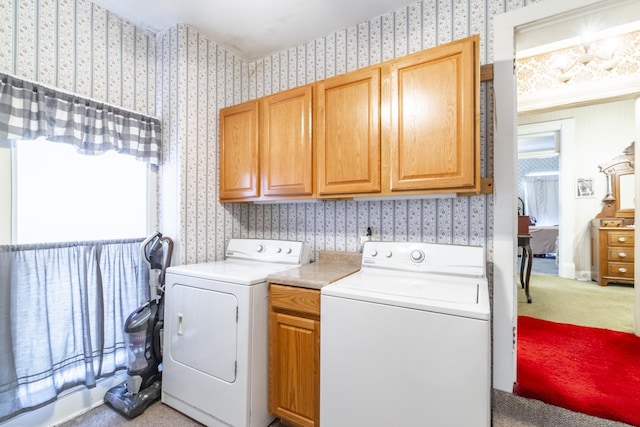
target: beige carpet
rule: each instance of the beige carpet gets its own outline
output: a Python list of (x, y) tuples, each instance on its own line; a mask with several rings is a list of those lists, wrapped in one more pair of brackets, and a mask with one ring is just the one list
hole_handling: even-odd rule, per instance
[[(512, 394), (494, 390), (492, 398), (492, 427), (625, 427), (625, 424), (593, 417), (549, 405), (539, 401), (519, 397)], [(149, 407), (145, 412), (136, 418), (129, 420), (121, 416), (105, 405), (100, 406), (77, 418), (61, 425), (61, 427), (114, 427), (118, 426), (135, 427), (198, 427), (202, 425), (167, 406), (157, 401)], [(275, 421), (270, 427), (287, 427), (286, 424)]]
[(68, 422), (61, 424), (61, 426), (68, 427), (79, 427), (83, 426), (100, 427), (126, 426), (131, 427), (184, 427), (198, 427), (202, 425), (159, 401), (151, 405), (139, 416), (130, 420), (116, 412), (108, 406), (104, 404)]
[(611, 285), (602, 287), (593, 282), (564, 279), (554, 276), (532, 274), (530, 284), (531, 304), (527, 304), (523, 289), (519, 288), (518, 299), (518, 314), (556, 322), (602, 328), (633, 333), (634, 287), (627, 285)]

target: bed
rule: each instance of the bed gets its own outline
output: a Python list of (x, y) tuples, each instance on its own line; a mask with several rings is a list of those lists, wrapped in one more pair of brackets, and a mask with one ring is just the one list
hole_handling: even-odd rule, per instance
[(543, 255), (551, 253), (557, 254), (558, 250), (558, 240), (559, 226), (529, 226), (529, 232), (531, 236), (530, 243), (531, 248), (534, 255)]

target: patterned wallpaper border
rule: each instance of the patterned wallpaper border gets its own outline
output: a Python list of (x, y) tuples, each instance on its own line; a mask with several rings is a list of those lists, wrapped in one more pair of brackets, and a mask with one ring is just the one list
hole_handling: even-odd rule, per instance
[[(590, 49), (592, 53), (605, 56), (603, 51), (608, 43), (617, 42), (618, 46), (612, 57), (616, 62), (614, 67), (610, 69), (607, 68), (608, 59), (595, 58), (585, 65), (577, 61), (580, 55), (584, 53), (583, 46), (574, 46), (528, 57), (521, 57), (516, 60), (516, 72), (518, 83), (518, 97), (524, 97), (541, 92), (549, 92), (555, 90), (565, 90), (596, 82), (614, 81), (626, 77), (631, 77), (640, 73), (640, 31), (635, 31), (609, 39), (594, 41)], [(570, 78), (565, 81), (561, 78), (563, 74)]]
[(0, 4), (0, 66), (2, 72), (148, 115), (155, 116), (155, 55), (156, 47), (155, 34), (141, 29), (88, 0), (2, 0)]

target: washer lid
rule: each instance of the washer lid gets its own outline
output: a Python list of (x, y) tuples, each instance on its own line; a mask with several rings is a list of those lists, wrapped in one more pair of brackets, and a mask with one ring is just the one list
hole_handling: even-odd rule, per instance
[(252, 285), (264, 282), (269, 274), (277, 273), (288, 269), (300, 267), (299, 265), (283, 264), (267, 262), (232, 259), (194, 264), (187, 264), (179, 266), (172, 266), (167, 269), (167, 274), (172, 274), (233, 283), (243, 285)]
[(474, 278), (435, 274), (427, 274), (417, 273), (362, 270), (352, 275), (322, 288), (322, 295), (365, 301), (416, 309), (475, 318), (485, 320), (489, 320), (489, 308), (488, 287), (486, 278)]

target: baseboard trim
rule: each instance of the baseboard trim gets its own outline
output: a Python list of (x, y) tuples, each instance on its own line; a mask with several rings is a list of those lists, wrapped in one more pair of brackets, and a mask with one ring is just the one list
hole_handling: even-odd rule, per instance
[(591, 271), (589, 270), (585, 271), (576, 271), (575, 278), (576, 280), (583, 281), (591, 281)]
[(57, 398), (58, 399), (50, 404), (32, 411), (25, 412), (0, 424), (1, 427), (22, 427), (45, 426), (50, 427), (57, 426), (81, 415), (103, 404), (103, 399), (106, 392), (112, 387), (119, 384), (126, 379), (126, 372), (121, 372), (111, 377), (98, 380), (95, 388), (88, 389), (84, 386), (80, 386), (72, 389)]

